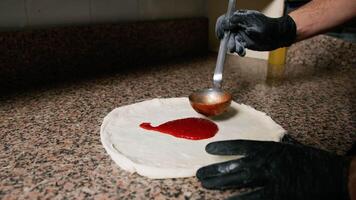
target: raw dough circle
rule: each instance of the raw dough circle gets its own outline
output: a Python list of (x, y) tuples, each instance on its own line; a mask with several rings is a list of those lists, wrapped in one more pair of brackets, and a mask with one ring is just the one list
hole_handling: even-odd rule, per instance
[(198, 168), (214, 163), (226, 161), (237, 157), (227, 156), (217, 156), (211, 155), (205, 152), (205, 146), (209, 143), (215, 141), (238, 139), (245, 139), (267, 141), (280, 141), (286, 131), (263, 112), (258, 111), (249, 106), (232, 102), (230, 110), (224, 115), (213, 120), (219, 127), (218, 133), (212, 138), (197, 141), (178, 138), (166, 134), (162, 134), (158, 132), (145, 130), (138, 126), (143, 122), (151, 122), (153, 126), (172, 120), (190, 117), (204, 117), (194, 111), (191, 107), (187, 98), (170, 98), (166, 99), (155, 99), (121, 107), (115, 109), (106, 116), (101, 127), (101, 140), (104, 147), (115, 163), (125, 170), (132, 172), (136, 172), (140, 175), (155, 179), (187, 177), (194, 176)]

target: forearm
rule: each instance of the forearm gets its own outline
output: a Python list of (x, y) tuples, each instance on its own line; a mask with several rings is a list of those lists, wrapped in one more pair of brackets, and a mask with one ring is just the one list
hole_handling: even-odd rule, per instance
[(349, 172), (349, 182), (348, 186), (350, 197), (351, 200), (356, 200), (356, 157), (354, 157), (351, 163), (350, 169)]
[(299, 41), (313, 36), (326, 31), (331, 28), (341, 24), (351, 19), (356, 16), (356, 0), (314, 0), (289, 14), (295, 22), (297, 26), (297, 41)]

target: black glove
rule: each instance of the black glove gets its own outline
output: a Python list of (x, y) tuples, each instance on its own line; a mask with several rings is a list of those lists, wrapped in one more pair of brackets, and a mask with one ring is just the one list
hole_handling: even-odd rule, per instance
[(348, 188), (348, 179), (350, 163), (351, 159), (326, 152), (299, 144), (295, 145), (289, 143), (265, 142), (242, 140), (236, 140), (234, 141), (228, 141), (214, 142), (207, 145), (206, 150), (208, 153), (216, 155), (245, 155), (243, 158), (204, 167), (198, 170), (197, 177), (205, 188), (212, 189), (251, 188), (260, 187), (257, 190), (237, 196), (230, 197), (231, 199), (242, 200), (326, 200), (333, 199), (338, 200), (349, 199)]
[(288, 15), (278, 18), (270, 18), (257, 11), (251, 10), (238, 10), (230, 17), (226, 19), (225, 15), (219, 17), (216, 24), (216, 34), (219, 39), (223, 38), (225, 29), (232, 32), (228, 43), (228, 48), (231, 53), (235, 52), (242, 56), (245, 54), (245, 48), (260, 51), (268, 51), (283, 47), (289, 46), (296, 41), (296, 25), (293, 19)]

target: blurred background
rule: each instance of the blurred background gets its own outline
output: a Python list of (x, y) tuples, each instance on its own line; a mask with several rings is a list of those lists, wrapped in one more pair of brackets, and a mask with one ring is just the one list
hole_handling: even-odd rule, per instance
[[(77, 0), (75, 1), (67, 0), (3, 0), (0, 3), (0, 28), (3, 30), (15, 29), (16, 30), (30, 28), (70, 25), (91, 24), (114, 22), (145, 21), (150, 20), (176, 19), (198, 17), (205, 17), (209, 19), (209, 46), (211, 50), (216, 50), (218, 46), (218, 42), (215, 37), (214, 30), (216, 18), (226, 12), (228, 1), (216, 0)], [(278, 17), (283, 14), (284, 0), (262, 0), (258, 1), (240, 0), (237, 6), (238, 8), (259, 10), (272, 17)], [(267, 52), (248, 52), (248, 56), (267, 59)]]
[[(211, 52), (217, 52), (219, 43), (215, 36), (215, 23), (217, 18), (226, 12), (228, 1), (218, 0), (75, 0), (0, 0), (0, 91), (11, 91), (41, 84), (104, 73), (111, 73), (126, 67), (135, 67), (150, 63), (162, 63), (174, 59), (183, 59), (207, 55)], [(309, 2), (305, 0), (238, 0), (237, 9), (251, 9), (258, 10), (271, 17), (279, 17)], [(283, 48), (270, 52), (260, 52), (247, 50), (246, 58), (253, 58), (266, 61), (272, 74), (281, 74), (286, 70), (287, 48)], [(345, 41), (355, 41), (355, 22), (350, 22), (331, 31), (327, 35), (340, 38)], [(237, 55), (236, 59), (244, 60)]]

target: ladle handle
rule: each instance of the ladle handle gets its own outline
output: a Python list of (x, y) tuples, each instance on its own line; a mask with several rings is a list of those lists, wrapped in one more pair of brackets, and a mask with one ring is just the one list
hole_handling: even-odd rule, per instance
[[(222, 85), (223, 70), (226, 56), (227, 50), (227, 44), (230, 36), (230, 32), (225, 30), (224, 37), (220, 42), (219, 51), (216, 66), (213, 78), (214, 88), (218, 88), (220, 89)], [(230, 17), (233, 13), (235, 9), (236, 4), (236, 0), (229, 0), (228, 9), (226, 15), (228, 17)]]

